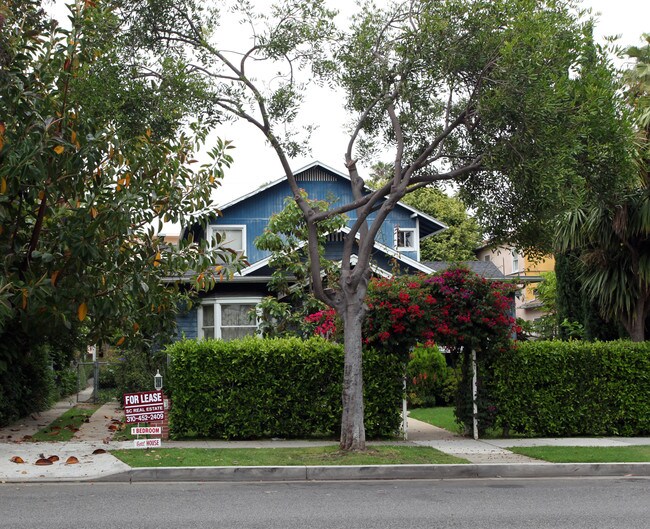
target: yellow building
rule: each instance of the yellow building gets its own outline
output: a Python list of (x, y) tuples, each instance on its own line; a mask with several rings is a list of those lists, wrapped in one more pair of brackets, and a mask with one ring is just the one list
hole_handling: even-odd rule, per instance
[(516, 317), (529, 321), (535, 320), (544, 314), (541, 303), (536, 296), (537, 289), (543, 273), (553, 271), (555, 264), (554, 257), (549, 255), (537, 260), (530, 259), (523, 254), (512, 248), (503, 246), (491, 247), (486, 245), (476, 249), (477, 259), (484, 261), (490, 261), (508, 278), (522, 278), (522, 287), (516, 297)]

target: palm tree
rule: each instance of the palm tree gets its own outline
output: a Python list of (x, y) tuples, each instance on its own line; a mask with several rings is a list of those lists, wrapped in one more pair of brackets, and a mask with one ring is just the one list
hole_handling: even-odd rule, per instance
[(590, 204), (568, 212), (560, 219), (557, 240), (559, 251), (578, 250), (582, 264), (583, 289), (587, 295), (597, 302), (604, 317), (621, 322), (633, 341), (645, 341), (645, 323), (650, 310), (650, 178), (649, 174), (650, 158), (650, 35), (645, 35), (648, 44), (640, 48), (634, 47), (627, 50), (628, 55), (635, 60), (634, 66), (625, 73), (626, 92), (635, 131), (635, 139), (630, 147), (634, 161), (634, 174), (626, 189)]

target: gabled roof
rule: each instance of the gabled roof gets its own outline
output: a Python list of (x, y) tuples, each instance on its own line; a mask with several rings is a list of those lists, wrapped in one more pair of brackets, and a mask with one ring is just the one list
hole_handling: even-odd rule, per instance
[[(426, 263), (422, 263), (410, 258), (395, 250), (376, 241), (373, 245), (375, 249), (380, 251), (389, 256), (423, 273), (431, 273), (434, 271)], [(258, 261), (243, 269), (234, 275), (240, 277), (248, 275), (268, 265), (272, 256), (268, 256)], [(380, 275), (387, 277), (393, 276), (390, 272), (375, 265), (371, 265), (371, 269)], [(343, 226), (340, 231), (347, 234), (351, 231), (349, 227)], [(358, 257), (354, 254), (351, 260), (352, 264), (356, 264)], [(359, 233), (355, 237), (359, 239)], [(306, 241), (301, 244), (306, 244)]]
[[(397, 206), (403, 208), (412, 213), (412, 216), (416, 216), (420, 218), (420, 240), (448, 228), (444, 223), (427, 214), (420, 211), (413, 207), (402, 202), (398, 202)], [(287, 181), (286, 175), (264, 185), (249, 193), (218, 207), (221, 212), (254, 196), (264, 191)], [(322, 169), (340, 178), (351, 181), (349, 176), (318, 161), (315, 161), (295, 171), (294, 174), (297, 175), (317, 167)], [(370, 188), (366, 187), (366, 191), (372, 191)]]
[(456, 264), (459, 264), (465, 266), (478, 275), (487, 279), (492, 279), (503, 280), (507, 279), (506, 277), (492, 261), (464, 261), (459, 263), (455, 263), (447, 261), (428, 261), (422, 263), (436, 272), (442, 271)]

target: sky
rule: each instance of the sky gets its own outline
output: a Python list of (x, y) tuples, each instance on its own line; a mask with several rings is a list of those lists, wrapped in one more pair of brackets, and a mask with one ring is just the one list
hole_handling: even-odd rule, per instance
[[(235, 145), (233, 167), (228, 171), (216, 198), (219, 204), (223, 204), (250, 192), (266, 182), (283, 177), (283, 171), (271, 148), (266, 145), (260, 133), (245, 123), (238, 126), (229, 126), (218, 130), (217, 134), (223, 138), (232, 140)], [(304, 108), (318, 127), (312, 138), (311, 155), (293, 160), (293, 168), (297, 169), (317, 160), (335, 169), (345, 172), (343, 164), (344, 155), (347, 145), (347, 136), (342, 133), (347, 118), (343, 108), (343, 100), (319, 90), (313, 90), (308, 95)], [(596, 36), (600, 41), (605, 36), (620, 35), (620, 43), (625, 46), (641, 43), (640, 36), (644, 33), (650, 33), (650, 0), (584, 0), (583, 5), (600, 14), (596, 28)], [(331, 6), (341, 9), (352, 2), (348, 0), (330, 1)]]
[[(214, 198), (217, 205), (223, 205), (254, 190), (265, 183), (279, 179), (284, 174), (273, 150), (265, 142), (260, 132), (248, 124), (240, 123), (219, 127), (211, 137), (233, 141), (235, 148), (232, 152), (234, 160)], [(313, 87), (307, 92), (302, 115), (308, 117), (308, 122), (316, 124), (317, 128), (312, 137), (310, 154), (292, 160), (294, 171), (316, 160), (337, 170), (344, 171), (343, 161), (348, 139), (344, 132), (346, 116), (343, 106), (343, 98), (324, 89)], [(583, 0), (582, 5), (599, 14), (595, 30), (597, 39), (604, 40), (604, 36), (619, 35), (622, 47), (640, 43), (642, 33), (650, 33), (650, 0)], [(353, 10), (351, 0), (329, 0), (329, 6), (340, 10), (339, 20), (343, 24)], [(55, 0), (51, 12), (60, 19), (64, 0)], [(179, 228), (170, 226), (165, 228), (165, 233), (172, 233)], [(268, 0), (252, 0), (259, 5), (268, 5)], [(384, 4), (386, 0), (377, 0), (377, 4)], [(234, 32), (231, 37), (235, 40), (239, 37)]]

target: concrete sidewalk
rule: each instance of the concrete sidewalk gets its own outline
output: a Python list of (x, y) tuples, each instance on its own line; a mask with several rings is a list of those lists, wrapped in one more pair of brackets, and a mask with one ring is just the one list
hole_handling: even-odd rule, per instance
[[(475, 441), (411, 418), (408, 419), (408, 441), (369, 442), (368, 444), (397, 444), (430, 446), (446, 453), (468, 460), (471, 464), (449, 465), (377, 465), (346, 467), (336, 466), (157, 468), (132, 469), (104, 450), (133, 447), (133, 441), (119, 442), (112, 441), (111, 425), (123, 417), (115, 402), (105, 404), (83, 425), (70, 442), (35, 443), (23, 440), (70, 408), (77, 401), (74, 397), (59, 403), (49, 411), (0, 430), (0, 482), (117, 481), (197, 481), (324, 480), (363, 479), (444, 479), (489, 477), (644, 476), (650, 477), (650, 463), (578, 464), (552, 464), (514, 454), (506, 448), (514, 446), (560, 445), (565, 446), (618, 446), (650, 444), (650, 438), (513, 439), (481, 440)], [(337, 445), (336, 441), (287, 440), (276, 439), (245, 441), (163, 441), (163, 447), (236, 448), (270, 448)], [(60, 459), (47, 466), (34, 465), (39, 458), (47, 458), (54, 454)], [(67, 464), (65, 460), (74, 455), (80, 463)], [(21, 464), (11, 461), (16, 455), (26, 462)], [(80, 400), (89, 395), (81, 394)]]
[(26, 440), (40, 430), (48, 425), (71, 408), (79, 404), (88, 401), (92, 396), (93, 388), (92, 384), (78, 393), (65, 398), (56, 403), (48, 410), (38, 413), (34, 413), (27, 417), (21, 419), (12, 425), (0, 428), (0, 443), (13, 442)]

